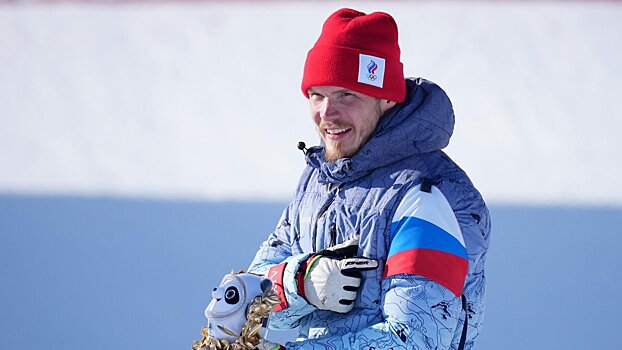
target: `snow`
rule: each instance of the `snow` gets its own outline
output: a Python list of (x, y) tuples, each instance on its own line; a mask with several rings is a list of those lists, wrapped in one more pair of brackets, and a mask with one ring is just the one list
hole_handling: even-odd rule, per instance
[(309, 146), (317, 141), (299, 85), (306, 51), (312, 46), (328, 13), (347, 5), (364, 11), (383, 10), (393, 14), (400, 28), (400, 45), (407, 75), (424, 77), (439, 83), (451, 96), (457, 116), (456, 131), (447, 152), (464, 167), (487, 200), (495, 202), (622, 205), (621, 117), (622, 43), (622, 6), (615, 2), (355, 2), (277, 2), (142, 2), (120, 5), (63, 2), (57, 3), (0, 4), (0, 192), (43, 194), (49, 193), (171, 198), (287, 200), (305, 163), (295, 143), (303, 139)]

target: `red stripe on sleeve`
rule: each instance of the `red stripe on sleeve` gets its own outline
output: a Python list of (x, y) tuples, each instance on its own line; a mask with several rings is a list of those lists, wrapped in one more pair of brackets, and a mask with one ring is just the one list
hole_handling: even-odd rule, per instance
[(436, 250), (421, 248), (416, 248), (397, 253), (390, 256), (386, 263), (384, 271), (383, 278), (399, 274), (414, 274), (422, 276), (432, 280), (444, 286), (457, 296), (461, 296), (468, 269), (468, 261), (461, 257), (448, 253)]

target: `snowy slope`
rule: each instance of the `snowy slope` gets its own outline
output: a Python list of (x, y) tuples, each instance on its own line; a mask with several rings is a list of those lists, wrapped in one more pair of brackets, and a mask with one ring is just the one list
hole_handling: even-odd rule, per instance
[(407, 75), (423, 76), (443, 86), (454, 101), (458, 126), (447, 152), (465, 168), (488, 200), (509, 202), (622, 204), (621, 116), (622, 6), (614, 2), (404, 2), (384, 3), (278, 2), (207, 2), (111, 5), (66, 2), (47, 4), (0, 5), (0, 193), (51, 193), (222, 199), (287, 199), (304, 164), (296, 141), (317, 142), (299, 86), (304, 57), (319, 33), (324, 18), (338, 7), (350, 5), (365, 11), (384, 10), (394, 14), (400, 28), (402, 53)]

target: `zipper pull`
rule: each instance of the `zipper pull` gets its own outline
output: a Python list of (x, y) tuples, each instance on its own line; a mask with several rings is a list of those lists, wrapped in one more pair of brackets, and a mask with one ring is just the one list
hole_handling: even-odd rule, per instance
[(331, 247), (336, 245), (336, 225), (335, 223), (331, 223), (330, 228), (330, 242), (329, 246)]

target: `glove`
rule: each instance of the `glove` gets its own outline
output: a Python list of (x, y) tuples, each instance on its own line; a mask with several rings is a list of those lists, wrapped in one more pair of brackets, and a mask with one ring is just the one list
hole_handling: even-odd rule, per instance
[(285, 349), (285, 347), (279, 344), (275, 343), (273, 343), (264, 339), (260, 339), (262, 340), (256, 345), (255, 349), (258, 350), (278, 350)]
[(308, 259), (304, 280), (304, 296), (308, 302), (321, 309), (342, 313), (346, 313), (352, 310), (361, 282), (361, 272), (376, 269), (379, 265), (377, 260), (363, 257), (356, 257), (358, 246), (358, 239), (352, 239), (334, 247), (320, 252)]

